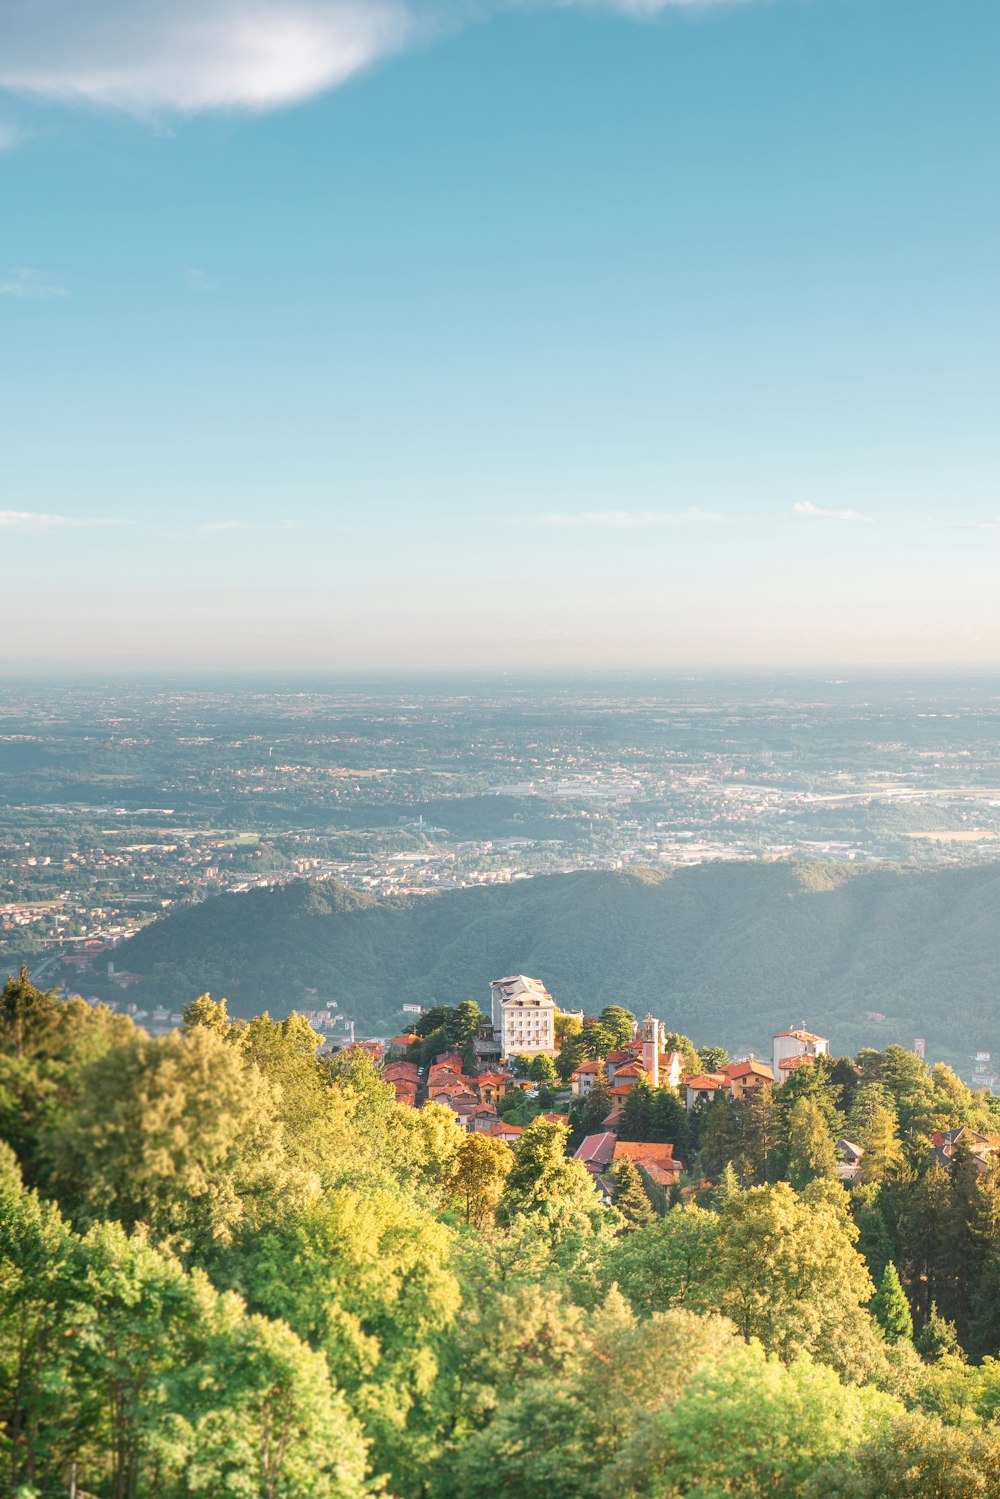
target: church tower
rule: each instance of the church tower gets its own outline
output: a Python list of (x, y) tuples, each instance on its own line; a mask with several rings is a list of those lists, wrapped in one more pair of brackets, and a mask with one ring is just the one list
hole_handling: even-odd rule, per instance
[(652, 1088), (657, 1088), (659, 1084), (660, 1024), (651, 1014), (647, 1014), (643, 1024), (643, 1039), (642, 1056), (643, 1066)]

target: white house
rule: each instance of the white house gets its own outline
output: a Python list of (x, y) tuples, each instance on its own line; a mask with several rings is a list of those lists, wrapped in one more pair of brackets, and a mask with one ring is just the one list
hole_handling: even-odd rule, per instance
[(772, 1068), (775, 1086), (780, 1086), (794, 1069), (805, 1062), (811, 1062), (821, 1055), (829, 1055), (829, 1041), (802, 1029), (795, 1029), (775, 1034), (772, 1044)]
[(505, 1060), (516, 1055), (534, 1056), (544, 1054), (552, 1057), (556, 1056), (555, 1033), (555, 1002), (541, 981), (522, 975), (516, 975), (491, 982), (491, 1013), (494, 1032), (500, 1038), (502, 1055)]

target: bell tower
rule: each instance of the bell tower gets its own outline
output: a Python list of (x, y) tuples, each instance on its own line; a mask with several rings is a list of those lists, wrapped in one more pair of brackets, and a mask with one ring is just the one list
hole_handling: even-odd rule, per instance
[(659, 1087), (659, 1056), (660, 1052), (659, 1023), (651, 1014), (647, 1014), (643, 1024), (643, 1039), (642, 1054), (643, 1066), (651, 1086), (655, 1089)]

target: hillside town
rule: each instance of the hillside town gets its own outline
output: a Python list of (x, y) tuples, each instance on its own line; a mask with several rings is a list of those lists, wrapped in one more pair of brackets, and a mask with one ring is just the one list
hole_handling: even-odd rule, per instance
[[(363, 1041), (330, 1047), (334, 1054), (363, 1052), (379, 1065), (399, 1104), (416, 1109), (431, 1103), (451, 1110), (458, 1129), (491, 1137), (514, 1149), (534, 1120), (568, 1127), (573, 1159), (586, 1167), (603, 1202), (610, 1206), (618, 1192), (614, 1169), (626, 1161), (637, 1169), (645, 1186), (664, 1193), (664, 1201), (675, 1200), (690, 1162), (680, 1142), (691, 1145), (698, 1131), (692, 1127), (718, 1098), (734, 1102), (768, 1098), (800, 1069), (830, 1056), (830, 1040), (799, 1026), (775, 1034), (768, 1062), (751, 1056), (730, 1060), (716, 1047), (699, 1052), (650, 1013), (638, 1022), (622, 1007), (609, 1006), (597, 1017), (560, 1009), (541, 979), (513, 974), (490, 983), (490, 1016), (479, 1019), (465, 1046), (427, 1052), (435, 1034), (426, 1024), (440, 1018), (441, 1010), (421, 1018), (422, 1027), (382, 1042)], [(673, 1104), (673, 1139), (634, 1137), (639, 1095)], [(943, 1162), (949, 1160), (961, 1138), (986, 1168), (1000, 1149), (1000, 1139), (958, 1130), (931, 1141)], [(844, 1137), (837, 1141), (837, 1177), (847, 1185), (857, 1179), (865, 1147)], [(606, 1044), (614, 1027), (620, 1031), (614, 1045)], [(475, 1014), (475, 1004), (461, 1007)]]

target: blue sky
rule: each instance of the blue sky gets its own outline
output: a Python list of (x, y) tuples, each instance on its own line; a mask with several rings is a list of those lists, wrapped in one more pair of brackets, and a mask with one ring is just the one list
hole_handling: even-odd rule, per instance
[(835, 665), (1000, 662), (999, 197), (998, 192), (1000, 9), (995, 0), (773, 0), (632, 4), (347, 3), (343, 0), (0, 0), (0, 520), (7, 668)]

